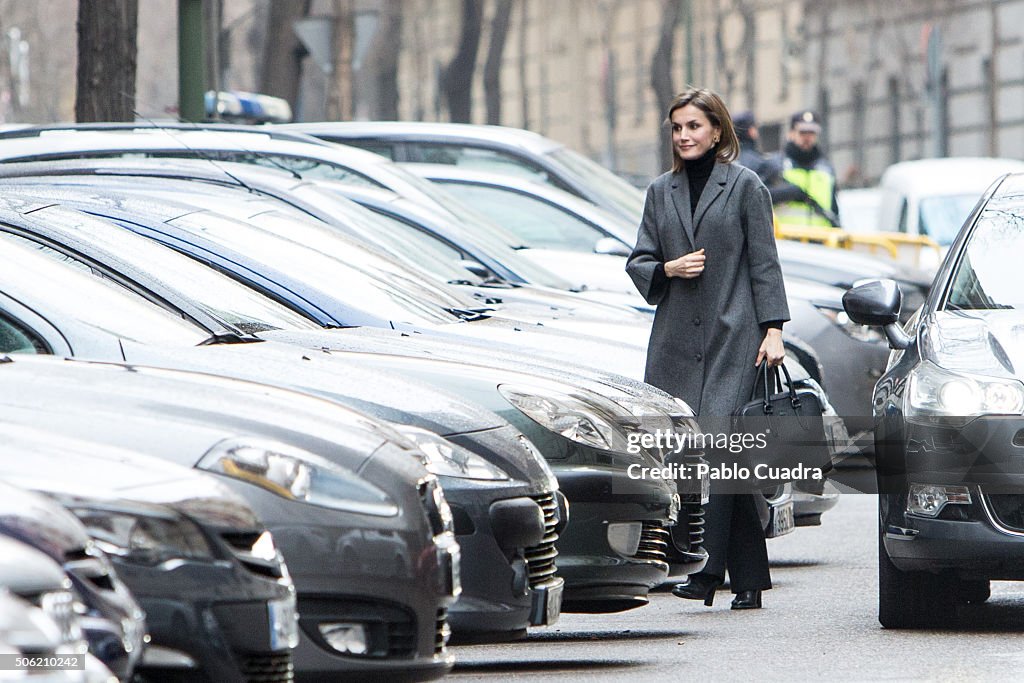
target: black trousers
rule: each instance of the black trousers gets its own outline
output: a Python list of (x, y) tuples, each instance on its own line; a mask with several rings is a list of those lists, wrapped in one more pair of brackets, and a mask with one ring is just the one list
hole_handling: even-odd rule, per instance
[(730, 588), (733, 593), (749, 590), (766, 590), (771, 588), (771, 583), (765, 536), (754, 498), (755, 494), (711, 494), (709, 503), (705, 507), (705, 523), (704, 546), (709, 554), (708, 562), (701, 574), (723, 580), (728, 569)]

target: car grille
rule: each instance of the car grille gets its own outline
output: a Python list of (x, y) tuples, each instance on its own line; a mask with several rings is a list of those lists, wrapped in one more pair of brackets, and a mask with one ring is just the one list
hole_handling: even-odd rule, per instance
[(558, 554), (555, 544), (558, 536), (555, 530), (558, 523), (558, 506), (553, 492), (545, 495), (532, 496), (533, 500), (541, 507), (544, 515), (545, 533), (541, 543), (525, 549), (524, 554), (527, 563), (528, 583), (531, 588), (537, 588), (545, 585), (554, 578), (557, 570), (555, 560)]
[(663, 562), (667, 562), (667, 550), (670, 539), (669, 533), (665, 525), (659, 522), (647, 520), (642, 522), (642, 529), (637, 552), (633, 555), (634, 559)]
[(244, 680), (248, 683), (291, 683), (294, 679), (294, 671), (291, 653), (268, 655), (245, 655), (240, 658), (240, 668)]
[(437, 610), (437, 617), (435, 625), (435, 634), (434, 653), (437, 655), (443, 654), (451, 634), (451, 628), (447, 621), (447, 610), (442, 608)]
[(414, 621), (410, 619), (396, 620), (392, 619), (387, 622), (387, 632), (386, 657), (401, 658), (414, 656), (416, 652), (416, 629)]

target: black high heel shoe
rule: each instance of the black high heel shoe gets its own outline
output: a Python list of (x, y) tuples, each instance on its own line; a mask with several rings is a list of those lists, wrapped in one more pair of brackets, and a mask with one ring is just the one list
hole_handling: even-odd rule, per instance
[(705, 576), (697, 574), (690, 576), (689, 580), (685, 583), (680, 583), (673, 587), (672, 594), (681, 598), (688, 599), (703, 600), (705, 606), (712, 606), (716, 590), (723, 584), (722, 580), (715, 577)]
[(735, 610), (752, 609), (758, 609), (762, 607), (761, 594), (762, 590), (748, 590), (737, 593), (731, 604), (731, 609)]

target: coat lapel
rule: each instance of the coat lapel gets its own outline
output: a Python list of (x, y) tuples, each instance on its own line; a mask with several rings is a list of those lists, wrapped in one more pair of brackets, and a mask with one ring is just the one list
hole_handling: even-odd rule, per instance
[(728, 180), (729, 165), (721, 163), (716, 163), (713, 168), (710, 176), (700, 198), (694, 214), (693, 222), (694, 230), (700, 225), (701, 221), (708, 209), (715, 200), (722, 192)]
[(672, 178), (670, 189), (671, 198), (689, 243), (691, 251), (695, 249), (694, 225), (691, 214), (688, 180), (684, 169)]

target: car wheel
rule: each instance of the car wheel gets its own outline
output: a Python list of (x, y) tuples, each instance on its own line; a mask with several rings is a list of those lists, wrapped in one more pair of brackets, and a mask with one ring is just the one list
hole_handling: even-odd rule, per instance
[(884, 545), (884, 533), (880, 523), (878, 536), (879, 558), (879, 606), (878, 619), (883, 628), (890, 629), (940, 628), (954, 625), (956, 618), (953, 583), (949, 577), (923, 572), (905, 572), (898, 569), (890, 559)]
[(960, 580), (958, 585), (957, 595), (961, 603), (977, 605), (986, 602), (991, 595), (991, 590), (990, 581), (986, 580)]

